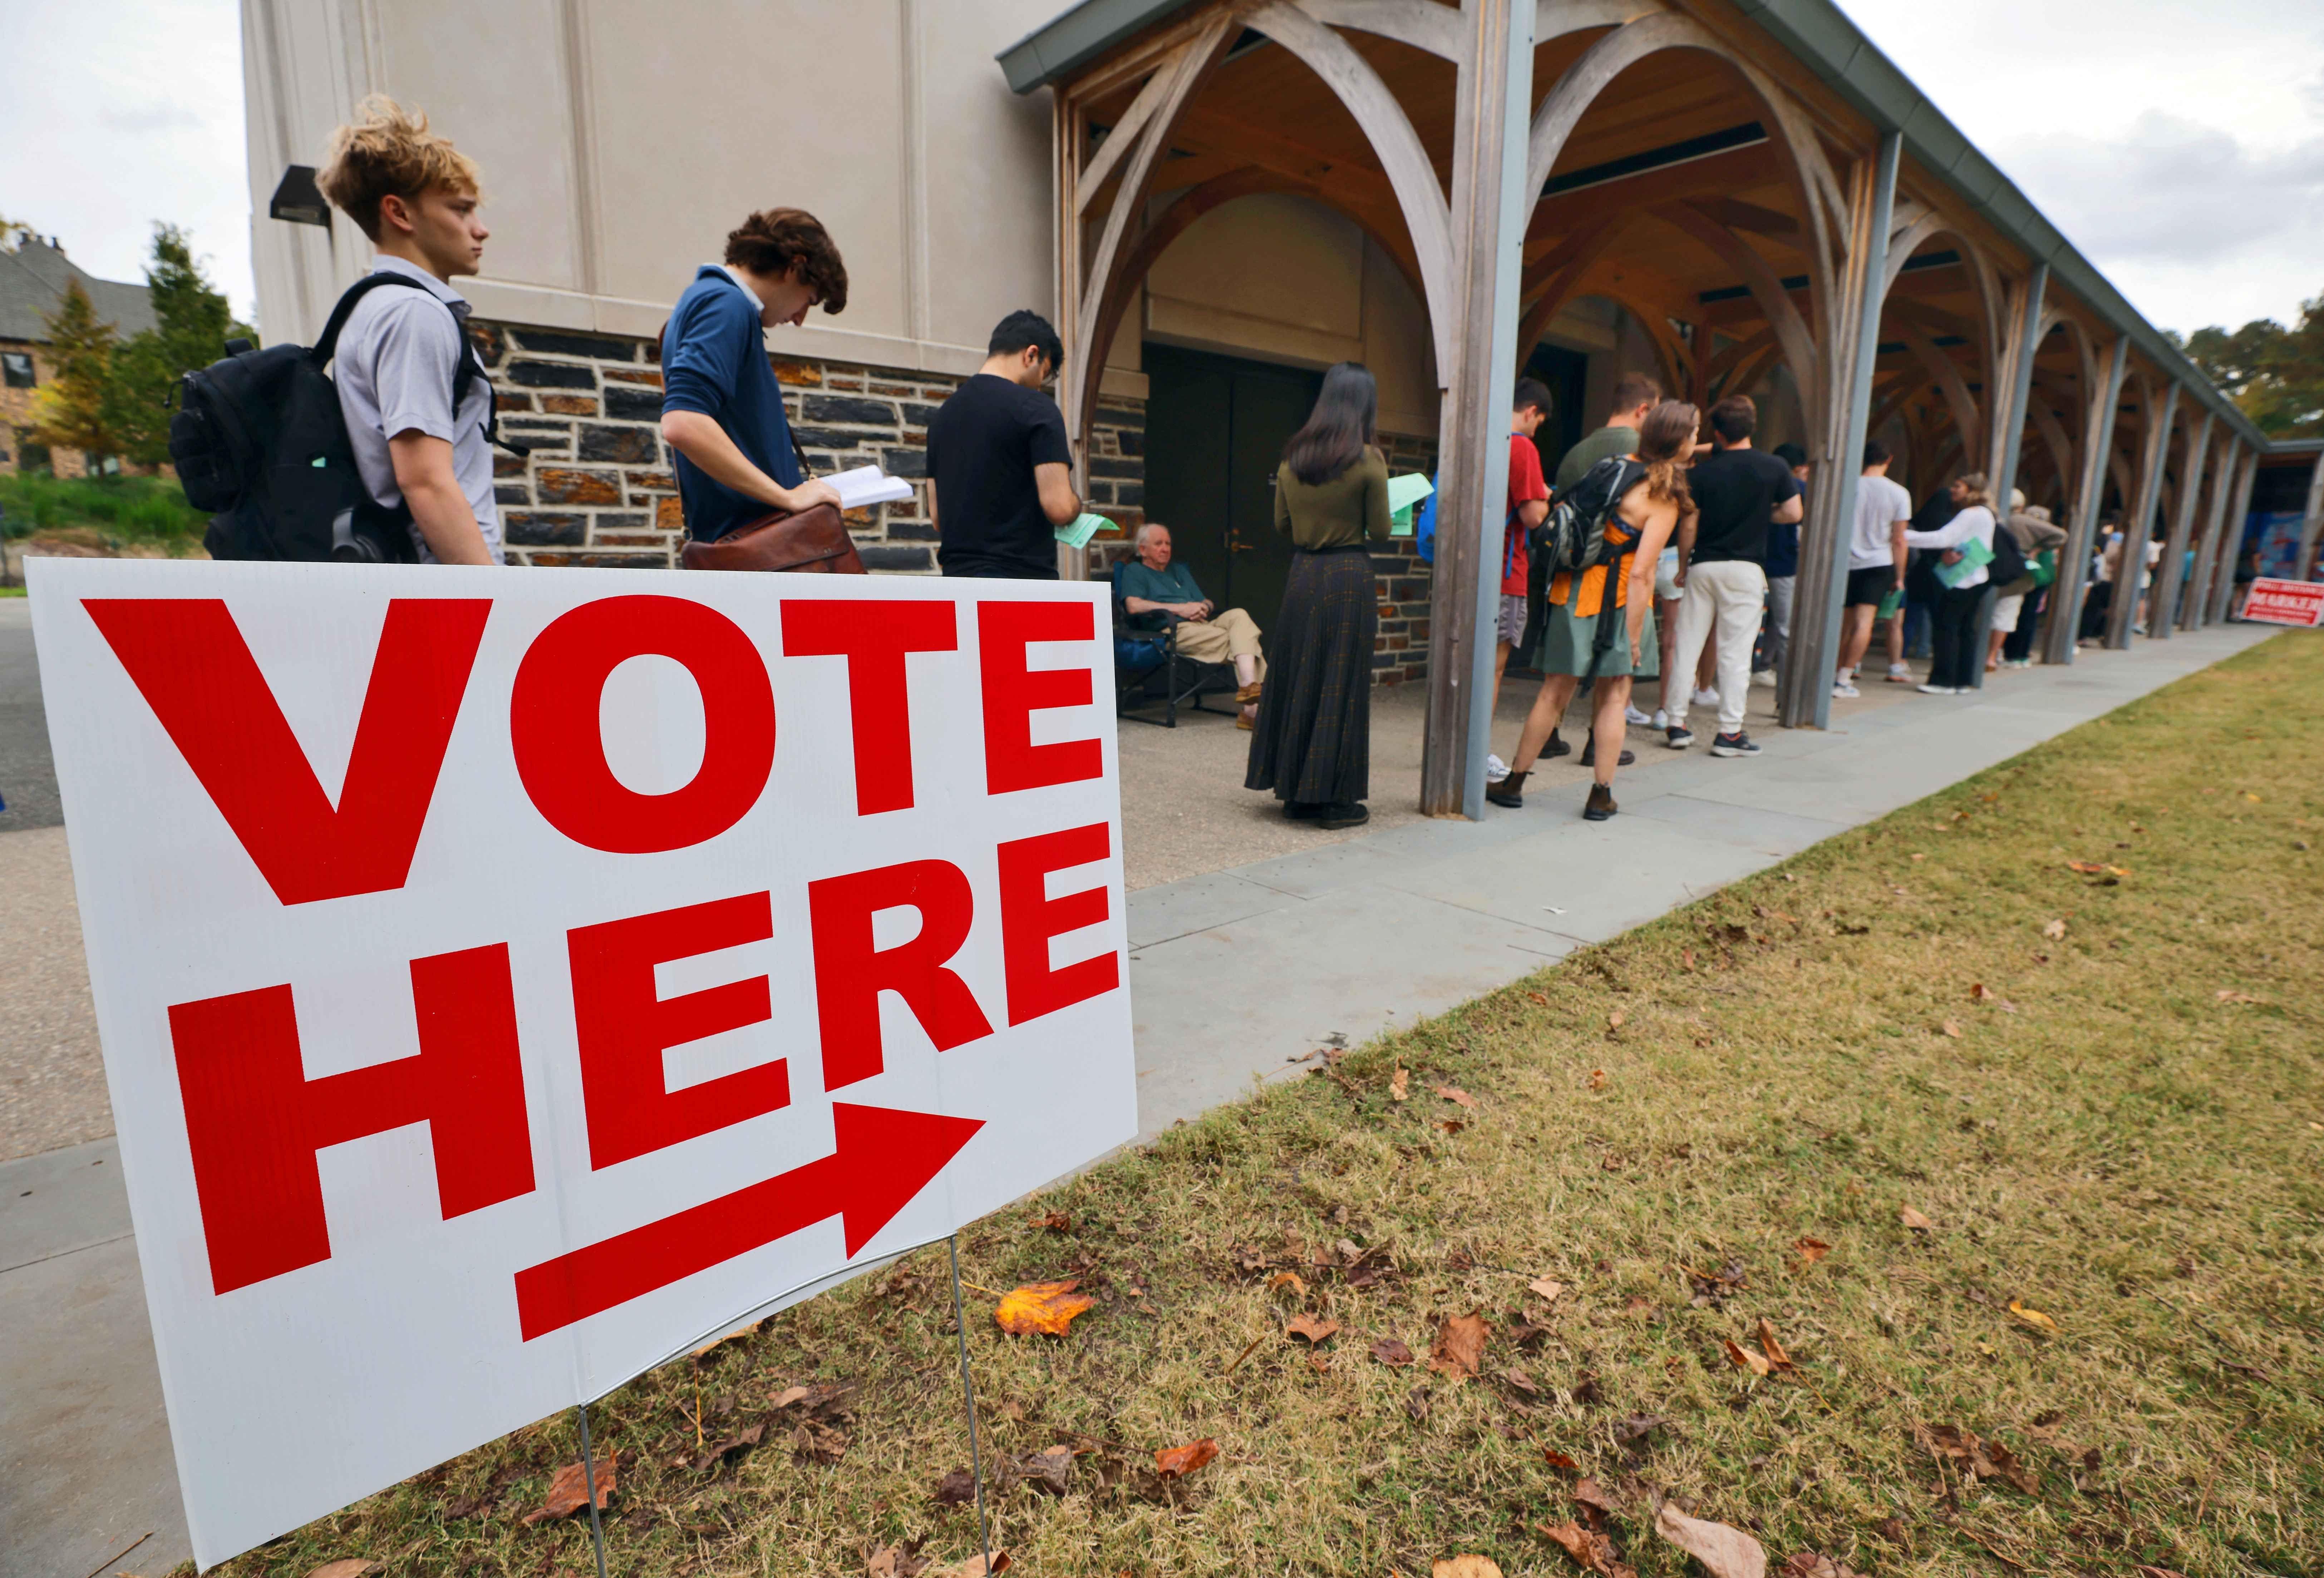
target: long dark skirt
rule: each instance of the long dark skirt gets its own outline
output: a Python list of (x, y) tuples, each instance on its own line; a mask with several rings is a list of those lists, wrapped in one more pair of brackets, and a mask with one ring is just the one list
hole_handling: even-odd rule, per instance
[(1334, 804), (1364, 800), (1368, 797), (1370, 695), (1378, 614), (1375, 581), (1370, 555), (1360, 547), (1296, 554), (1274, 632), (1274, 644), (1250, 746), (1246, 788), (1273, 790), (1278, 799), (1295, 803)]

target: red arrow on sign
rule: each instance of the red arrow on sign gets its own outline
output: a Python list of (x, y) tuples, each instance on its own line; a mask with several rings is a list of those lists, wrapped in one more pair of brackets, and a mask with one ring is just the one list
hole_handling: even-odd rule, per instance
[(846, 1253), (851, 1258), (933, 1179), (981, 1127), (982, 1121), (933, 1114), (835, 1103), (835, 1150), (831, 1154), (759, 1183), (524, 1269), (514, 1278), (522, 1337), (529, 1342), (838, 1214), (843, 1217)]

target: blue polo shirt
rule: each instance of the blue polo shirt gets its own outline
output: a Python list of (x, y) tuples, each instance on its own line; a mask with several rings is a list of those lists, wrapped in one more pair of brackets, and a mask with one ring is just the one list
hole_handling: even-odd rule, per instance
[[(785, 488), (803, 483), (783, 405), (781, 390), (764, 348), (760, 302), (721, 267), (704, 264), (676, 305), (662, 337), (663, 412), (694, 411), (713, 417), (746, 457)], [(673, 453), (673, 465), (689, 535), (706, 542), (770, 512), (770, 506), (715, 482), (684, 456)]]

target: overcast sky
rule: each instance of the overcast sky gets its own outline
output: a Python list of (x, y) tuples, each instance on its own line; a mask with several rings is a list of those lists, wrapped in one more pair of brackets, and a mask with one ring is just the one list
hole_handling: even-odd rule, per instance
[[(2154, 323), (2180, 329), (2270, 316), (2289, 322), (2305, 298), (2324, 294), (2324, 9), (2296, 0), (2116, 0), (2109, 6), (2028, 5), (2025, 0), (1840, 0), (1860, 26)], [(187, 226), (240, 311), (253, 308), (236, 0), (0, 0), (0, 146), (11, 151), (0, 183), (0, 214), (60, 236), (76, 261), (102, 277), (135, 280), (156, 218)]]

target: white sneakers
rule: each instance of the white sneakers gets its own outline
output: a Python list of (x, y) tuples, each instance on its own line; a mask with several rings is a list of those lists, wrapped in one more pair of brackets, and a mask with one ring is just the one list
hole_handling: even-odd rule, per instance
[(1837, 698), (1853, 698), (1860, 697), (1861, 691), (1849, 679), (1844, 678), (1836, 681), (1832, 688), (1831, 695)]
[(1666, 709), (1658, 707), (1652, 715), (1651, 726), (1658, 730), (1665, 729), (1668, 727), (1668, 715)]
[(1922, 683), (1916, 687), (1921, 694), (1937, 696), (1949, 696), (1963, 694), (1961, 688), (1926, 683)]
[(1486, 779), (1489, 783), (1498, 783), (1507, 780), (1510, 771), (1507, 763), (1496, 754), (1489, 753), (1486, 767)]
[(1627, 706), (1626, 713), (1627, 723), (1632, 725), (1646, 726), (1653, 722), (1653, 716), (1633, 704)]
[(1772, 669), (1755, 670), (1750, 676), (1750, 684), (1756, 687), (1775, 687), (1778, 681), (1777, 672)]
[(1719, 693), (1715, 688), (1703, 687), (1695, 689), (1692, 697), (1692, 706), (1717, 706), (1721, 699)]

